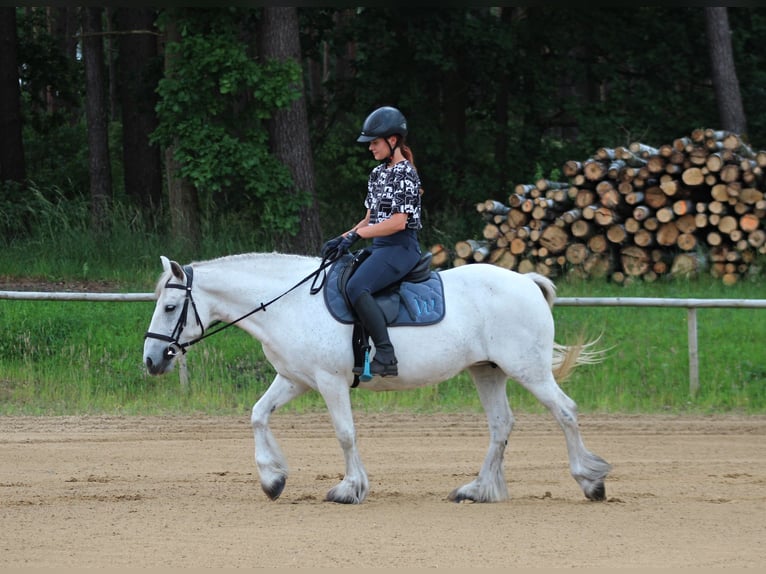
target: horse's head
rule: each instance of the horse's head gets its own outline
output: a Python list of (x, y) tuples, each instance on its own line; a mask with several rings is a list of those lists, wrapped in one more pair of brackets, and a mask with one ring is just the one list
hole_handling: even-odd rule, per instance
[(204, 334), (204, 324), (201, 319), (197, 306), (192, 294), (193, 278), (193, 271), (190, 266), (182, 267), (176, 262), (162, 255), (163, 273), (156, 288), (157, 302), (148, 331), (145, 335), (144, 352), (144, 362), (149, 372), (154, 375), (162, 374), (171, 370), (176, 356), (180, 353), (185, 353), (187, 347)]

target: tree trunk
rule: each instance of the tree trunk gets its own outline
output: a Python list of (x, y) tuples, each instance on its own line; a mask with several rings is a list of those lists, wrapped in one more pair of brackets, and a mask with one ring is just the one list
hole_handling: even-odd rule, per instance
[(22, 121), (20, 103), (20, 93), (17, 54), (16, 7), (1, 7), (0, 12), (0, 126), (2, 126), (2, 137), (0, 137), (0, 182), (5, 181), (23, 182), (26, 178), (22, 134)]
[(119, 58), (117, 64), (118, 86), (122, 114), (124, 178), (125, 193), (135, 205), (139, 207), (148, 219), (156, 219), (156, 213), (160, 209), (162, 197), (162, 167), (159, 147), (149, 143), (149, 136), (157, 127), (158, 123), (155, 108), (157, 101), (156, 89), (158, 81), (156, 60), (158, 56), (156, 31), (154, 24), (156, 14), (153, 8), (138, 7), (134, 8), (116, 8), (115, 17), (117, 30), (125, 33), (119, 36)]
[[(193, 253), (198, 251), (201, 243), (199, 201), (197, 189), (186, 179), (180, 175), (180, 163), (175, 159), (174, 152), (175, 146), (171, 145), (165, 149), (165, 168), (166, 172), (171, 224), (171, 235), (174, 241)], [(176, 21), (170, 17), (166, 26), (166, 45), (175, 42), (180, 42), (181, 38)], [(166, 49), (164, 63), (166, 77), (173, 78), (176, 57), (172, 51)]]
[(733, 54), (727, 7), (704, 7), (705, 13), (707, 35), (711, 66), (711, 74), (719, 112), (721, 128), (740, 134), (747, 134), (747, 126)]
[(105, 87), (103, 39), (102, 32), (102, 19), (103, 8), (89, 8), (83, 9), (83, 58), (85, 66), (86, 86), (86, 110), (88, 141), (91, 207), (91, 227), (94, 232), (99, 233), (107, 230), (109, 222), (109, 212), (112, 193), (111, 168), (108, 144), (108, 115)]
[[(296, 88), (301, 95), (286, 108), (275, 111), (269, 123), (270, 142), (276, 157), (289, 168), (295, 186), (286, 193), (308, 195), (309, 204), (300, 206), (300, 226), (296, 235), (277, 238), (280, 248), (291, 252), (304, 254), (317, 253), (323, 243), (319, 217), (319, 210), (316, 195), (313, 159), (310, 139), (303, 80), (299, 79)], [(300, 66), (301, 58), (297, 7), (264, 6), (263, 11), (260, 39), (261, 58), (265, 61), (271, 60), (282, 61), (295, 60)]]

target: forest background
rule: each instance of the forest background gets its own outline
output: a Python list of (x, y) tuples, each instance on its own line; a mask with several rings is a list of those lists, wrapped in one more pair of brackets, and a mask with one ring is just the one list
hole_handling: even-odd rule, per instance
[(599, 147), (625, 145), (636, 140), (658, 146), (703, 127), (735, 131), (756, 150), (766, 146), (766, 8), (642, 7), (557, 8), (552, 7), (338, 8), (282, 7), (159, 8), (83, 7), (0, 7), (0, 237), (9, 273), (31, 269), (24, 264), (56, 243), (84, 276), (89, 265), (120, 266), (127, 256), (156, 273), (159, 248), (180, 260), (254, 250), (317, 253), (323, 241), (349, 228), (363, 216), (367, 176), (374, 163), (365, 145), (355, 143), (363, 118), (378, 105), (396, 105), (409, 117), (410, 142), (425, 189), (423, 246), (475, 236), (479, 228), (474, 203), (492, 198), (505, 202), (514, 185), (541, 177), (561, 180), (560, 167), (568, 159), (585, 159)]

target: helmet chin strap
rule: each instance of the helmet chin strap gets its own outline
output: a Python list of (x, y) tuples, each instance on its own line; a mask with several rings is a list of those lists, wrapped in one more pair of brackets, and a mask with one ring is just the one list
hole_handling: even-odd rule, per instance
[(388, 164), (391, 164), (393, 161), (396, 149), (400, 146), (400, 141), (398, 137), (397, 138), (396, 144), (395, 146), (391, 146), (387, 137), (385, 140), (390, 150), (390, 154), (388, 158)]

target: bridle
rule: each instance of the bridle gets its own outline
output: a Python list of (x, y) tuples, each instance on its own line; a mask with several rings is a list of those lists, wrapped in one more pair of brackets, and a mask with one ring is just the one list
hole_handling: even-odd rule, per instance
[[(185, 291), (185, 296), (182, 309), (171, 335), (165, 335), (160, 333), (146, 332), (144, 338), (152, 338), (168, 342), (169, 344), (164, 353), (164, 357), (169, 360), (178, 355), (179, 352), (185, 355), (187, 347), (205, 337), (205, 329), (198, 312), (197, 307), (192, 295), (193, 275), (193, 268), (189, 265), (182, 267), (186, 277), (186, 284), (175, 283), (171, 283), (173, 277), (169, 278), (165, 284), (164, 288), (180, 289)], [(186, 326), (188, 313), (190, 305), (194, 312), (195, 319), (203, 334), (195, 340), (184, 343), (178, 342)]]
[[(173, 277), (169, 278), (164, 287), (185, 290), (185, 296), (182, 309), (171, 335), (166, 335), (149, 331), (145, 332), (144, 339), (151, 338), (170, 343), (164, 351), (164, 358), (169, 361), (180, 353), (185, 355), (187, 348), (206, 338), (216, 334), (227, 328), (232, 326), (259, 311), (265, 311), (267, 307), (292, 291), (313, 277), (310, 294), (314, 295), (321, 291), (326, 280), (326, 273), (317, 285), (319, 274), (340, 258), (341, 254), (334, 253), (327, 257), (323, 258), (320, 266), (289, 289), (266, 303), (262, 303), (257, 307), (229, 323), (226, 323), (214, 330), (206, 332), (195, 303), (192, 292), (193, 280), (193, 268), (189, 265), (184, 266), (183, 270), (186, 276), (186, 284), (172, 283)], [(183, 343), (179, 340), (187, 324), (187, 320), (190, 306), (194, 312), (195, 320), (201, 331), (201, 335)]]

